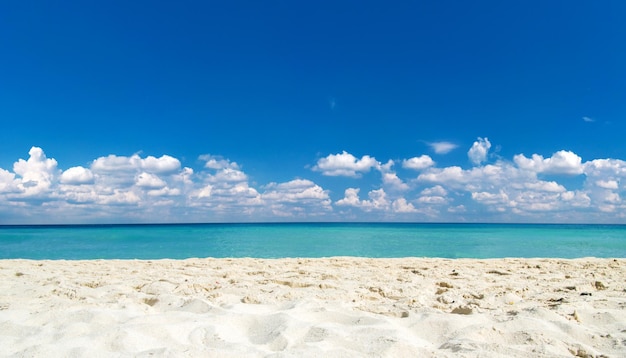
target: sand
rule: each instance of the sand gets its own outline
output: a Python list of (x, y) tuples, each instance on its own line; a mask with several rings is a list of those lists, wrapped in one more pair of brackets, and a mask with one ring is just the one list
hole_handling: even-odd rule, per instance
[(319, 259), (231, 259), (54, 261), (0, 260), (0, 356), (5, 357), (352, 357), (366, 356), (409, 357), (626, 357), (626, 259), (531, 259), (457, 260), (413, 258), (381, 259), (339, 257)]

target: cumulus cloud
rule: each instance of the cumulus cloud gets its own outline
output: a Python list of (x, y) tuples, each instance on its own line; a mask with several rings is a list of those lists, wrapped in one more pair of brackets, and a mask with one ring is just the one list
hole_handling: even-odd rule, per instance
[(622, 178), (626, 178), (626, 161), (621, 160), (617, 159), (597, 159), (595, 160), (589, 161), (584, 164), (583, 169), (584, 173), (588, 176), (594, 177), (594, 178), (606, 176), (611, 177)]
[(445, 141), (441, 141), (439, 142), (431, 142), (427, 143), (435, 153), (440, 154), (446, 154), (450, 152), (458, 147), (458, 145), (450, 142)]
[(583, 208), (591, 206), (591, 198), (586, 193), (579, 191), (568, 191), (560, 194), (560, 198), (564, 201), (570, 206), (576, 208)]
[(266, 191), (262, 196), (263, 199), (281, 202), (292, 202), (313, 201), (317, 201), (321, 202), (325, 205), (330, 203), (328, 192), (322, 189), (320, 186), (309, 180), (301, 179), (296, 179), (291, 181), (283, 183), (271, 183), (266, 187)]
[(91, 170), (98, 172), (110, 172), (131, 171), (139, 168), (138, 164), (136, 160), (134, 160), (135, 156), (131, 157), (119, 156), (111, 154), (105, 157), (100, 157), (93, 161), (91, 166)]
[[(223, 157), (212, 155), (201, 155), (197, 170), (182, 166), (181, 161), (168, 155), (143, 157), (138, 154), (129, 156), (109, 155), (96, 158), (89, 167), (75, 166), (63, 169), (56, 159), (48, 158), (41, 148), (31, 147), (28, 159), (18, 159), (10, 170), (0, 168), (0, 223), (9, 223), (3, 213), (31, 218), (58, 218), (59, 222), (136, 220), (141, 221), (223, 221), (304, 220), (424, 220), (454, 221), (469, 218), (484, 221), (491, 220), (596, 222), (623, 222), (626, 203), (624, 196), (626, 177), (626, 161), (618, 159), (596, 159), (585, 162), (573, 152), (561, 150), (546, 158), (539, 154), (533, 154), (529, 157), (519, 154), (510, 159), (500, 158), (494, 163), (485, 164), (490, 147), (488, 140), (479, 138), (467, 153), (473, 165), (468, 168), (456, 165), (437, 168), (431, 158), (425, 155), (402, 160), (403, 169), (418, 170), (417, 175), (406, 177), (404, 172), (395, 173), (393, 159), (383, 164), (369, 155), (358, 158), (346, 152), (330, 155), (319, 160), (313, 169), (327, 176), (359, 177), (373, 169), (381, 173), (381, 177), (369, 176), (358, 181), (357, 185), (335, 191), (307, 179), (301, 178), (262, 185), (252, 182), (239, 164)], [(365, 188), (370, 188), (364, 198), (359, 197)], [(337, 185), (336, 179), (324, 178)], [(579, 176), (565, 179), (564, 175)]]
[(390, 159), (386, 164), (377, 166), (382, 176), (382, 181), (384, 186), (389, 189), (393, 191), (405, 191), (410, 189), (408, 184), (398, 177), (397, 173), (392, 169), (395, 163)]
[(11, 191), (13, 188), (15, 184), (15, 174), (1, 168), (0, 169), (0, 193), (5, 192)]
[(427, 172), (423, 173), (418, 176), (418, 181), (431, 182), (457, 182), (461, 183), (466, 181), (469, 179), (467, 175), (470, 172), (464, 171), (461, 167), (455, 166), (443, 168), (433, 168)]
[(248, 176), (243, 172), (238, 164), (227, 159), (225, 159), (219, 156), (207, 155), (202, 155), (198, 159), (205, 161), (205, 168), (214, 170), (214, 173), (205, 175), (205, 181), (213, 184), (218, 183), (218, 185), (236, 185), (235, 183), (247, 182)]
[(165, 187), (168, 184), (156, 175), (144, 172), (142, 172), (137, 176), (135, 184), (140, 187), (144, 188), (157, 189)]
[(265, 191), (261, 196), (265, 207), (269, 209), (273, 215), (284, 217), (300, 217), (324, 215), (332, 210), (331, 201), (327, 191), (310, 180), (302, 179), (296, 179), (291, 181), (282, 183), (271, 183), (266, 186)]
[(29, 152), (30, 156), (28, 160), (19, 159), (14, 165), (13, 170), (20, 178), (17, 186), (25, 196), (36, 196), (42, 194), (50, 189), (57, 174), (57, 161), (54, 159), (48, 159), (41, 148), (37, 147), (32, 147)]
[(403, 168), (417, 170), (422, 170), (431, 167), (435, 165), (435, 163), (430, 156), (426, 155), (421, 155), (421, 156), (403, 160), (402, 165)]
[(418, 198), (418, 202), (423, 204), (438, 205), (445, 204), (449, 201), (446, 198), (438, 196), (421, 196)]
[(488, 138), (483, 138), (485, 139), (479, 137), (477, 141), (474, 142), (472, 146), (467, 153), (470, 160), (473, 164), (478, 165), (485, 161), (486, 161), (488, 152), (491, 147), (491, 143), (489, 142)]
[(585, 116), (582, 117), (582, 118), (584, 122), (595, 122), (595, 120), (593, 118)]
[(626, 203), (620, 194), (622, 193), (624, 188), (622, 183), (626, 182), (626, 161), (615, 159), (596, 159), (583, 164), (583, 171), (587, 178), (584, 187), (584, 194), (589, 197), (590, 204), (589, 206), (595, 208), (604, 213), (616, 213), (626, 210)]
[(253, 213), (262, 204), (261, 195), (257, 190), (249, 185), (247, 181), (237, 182), (232, 182), (227, 181), (223, 182), (215, 182), (211, 184), (204, 185), (190, 194), (194, 200), (189, 205), (209, 209), (219, 214), (229, 213), (233, 214), (238, 213)]
[(131, 191), (127, 191), (116, 189), (109, 195), (103, 195), (99, 196), (99, 204), (110, 205), (131, 205), (138, 204), (142, 199), (135, 193)]
[(360, 188), (347, 188), (344, 193), (344, 197), (336, 202), (335, 205), (339, 206), (356, 208), (366, 212), (383, 212), (387, 214), (391, 213), (404, 214), (418, 213), (419, 211), (414, 205), (406, 200), (403, 196), (392, 201), (388, 196), (384, 189), (371, 190), (368, 194), (368, 199), (361, 200), (359, 197)]
[(74, 185), (89, 184), (94, 182), (94, 176), (91, 170), (85, 168), (81, 166), (73, 167), (66, 170), (61, 174), (60, 181), (63, 184)]
[(337, 205), (344, 206), (353, 206), (357, 207), (360, 206), (361, 202), (359, 198), (359, 194), (360, 190), (359, 188), (349, 188), (345, 190), (344, 194), (344, 198), (341, 199), (336, 202)]
[(386, 172), (388, 173), (382, 173), (382, 180), (384, 185), (389, 188), (393, 190), (401, 191), (405, 191), (410, 189), (408, 185), (400, 179), (396, 173), (390, 172)]
[(209, 184), (202, 187), (195, 192), (194, 196), (200, 199), (205, 198), (210, 198), (213, 190), (213, 186)]
[(618, 181), (614, 180), (598, 180), (595, 182), (598, 187), (605, 189), (617, 190), (619, 187)]
[(432, 187), (426, 188), (422, 190), (418, 199), (418, 203), (419, 202), (423, 204), (437, 205), (446, 204), (448, 201), (447, 197), (448, 193), (446, 189), (444, 189), (441, 185), (437, 185)]
[(239, 166), (236, 162), (232, 162), (220, 156), (211, 155), (209, 154), (199, 156), (199, 159), (205, 161), (205, 168), (213, 169), (217, 170), (226, 169), (240, 170)]
[(414, 207), (414, 205), (413, 204), (408, 202), (405, 198), (399, 198), (395, 200), (394, 200), (392, 204), (393, 211), (397, 213), (415, 213), (419, 211)]
[(213, 175), (208, 176), (208, 182), (239, 182), (246, 181), (248, 178), (246, 174), (242, 171), (235, 169), (225, 168), (218, 171)]
[(342, 153), (328, 155), (327, 157), (319, 159), (317, 163), (313, 168), (314, 171), (320, 171), (323, 175), (330, 176), (339, 176), (358, 177), (362, 173), (370, 171), (373, 168), (378, 168), (381, 164), (374, 158), (366, 155), (359, 159), (344, 150)]
[(358, 195), (360, 190), (359, 188), (349, 188), (345, 190), (344, 198), (337, 201), (335, 205), (344, 206), (350, 206), (359, 208), (365, 211), (380, 210), (387, 210), (390, 204), (387, 195), (383, 189), (372, 190), (368, 194), (369, 200), (360, 200)]
[(522, 154), (514, 155), (514, 162), (522, 169), (532, 171), (539, 173), (575, 175), (582, 174), (583, 172), (582, 158), (570, 151), (561, 150), (555, 153), (549, 158), (545, 158), (542, 156), (534, 153), (531, 158), (527, 158)]
[[(149, 156), (142, 160), (140, 160), (140, 168), (150, 173), (161, 174), (176, 172), (180, 169), (181, 165), (179, 160), (168, 155), (164, 155), (158, 158), (151, 156)], [(138, 158), (138, 156), (133, 156), (133, 158)]]
[[(473, 201), (487, 207), (489, 211), (496, 213), (510, 213), (518, 215), (530, 215), (534, 213), (545, 211), (561, 211), (573, 207), (583, 207), (589, 204), (582, 195), (569, 193), (565, 186), (554, 181), (548, 181), (540, 180), (537, 176), (537, 172), (574, 172), (575, 166), (566, 167), (563, 162), (576, 164), (576, 160), (564, 161), (562, 155), (556, 155), (547, 161), (535, 154), (535, 161), (520, 164), (521, 157), (517, 157), (517, 167), (512, 163), (501, 161), (493, 164), (465, 169), (455, 166), (444, 168), (431, 168), (419, 175), (417, 181), (425, 183), (437, 183), (436, 190), (448, 192), (452, 190), (458, 193), (469, 193)], [(434, 189), (430, 188), (423, 191), (418, 201), (425, 204), (451, 204), (450, 196), (442, 195), (435, 195)], [(556, 157), (556, 161), (551, 160)]]
[(161, 174), (175, 172), (180, 169), (181, 164), (179, 160), (168, 155), (164, 155), (158, 158), (151, 156), (142, 159), (137, 153), (129, 157), (124, 156), (110, 155), (104, 157), (97, 158), (91, 165), (91, 170), (98, 172), (117, 172), (143, 170), (150, 173)]
[(524, 188), (529, 189), (534, 191), (553, 192), (559, 193), (561, 192), (565, 192), (566, 190), (564, 186), (557, 183), (553, 181), (548, 182), (546, 181), (537, 181), (533, 182), (528, 182), (524, 183)]
[(158, 197), (173, 196), (177, 196), (181, 194), (181, 190), (177, 188), (161, 187), (161, 188), (149, 190), (147, 193), (149, 196)]
[(421, 192), (421, 196), (422, 195), (434, 196), (432, 195), (440, 196), (445, 196), (449, 193), (442, 186), (438, 185), (436, 185), (436, 186), (423, 189)]
[(502, 190), (496, 193), (484, 192), (475, 192), (471, 193), (472, 199), (486, 205), (501, 205), (514, 206), (517, 204), (510, 201), (509, 195)]

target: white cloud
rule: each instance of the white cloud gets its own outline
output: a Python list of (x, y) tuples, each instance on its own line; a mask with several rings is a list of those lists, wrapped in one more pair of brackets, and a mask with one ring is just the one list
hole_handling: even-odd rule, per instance
[(426, 188), (421, 191), (418, 201), (423, 204), (436, 205), (440, 205), (448, 203), (449, 201), (447, 197), (448, 193), (446, 189), (444, 189), (441, 185), (437, 185), (432, 187)]
[(108, 195), (101, 195), (99, 201), (100, 204), (111, 205), (134, 205), (140, 203), (141, 199), (137, 194), (131, 191), (126, 191), (115, 189), (112, 194)]
[(240, 182), (245, 181), (248, 179), (247, 175), (243, 172), (239, 170), (229, 168), (225, 168), (220, 170), (216, 174), (208, 176), (208, 181), (213, 183), (218, 182)]
[(475, 192), (471, 194), (473, 200), (480, 202), (485, 205), (499, 205), (514, 206), (517, 204), (511, 201), (506, 193), (502, 189), (498, 193), (482, 192)]
[(257, 199), (260, 196), (257, 190), (249, 186), (248, 182), (239, 182), (227, 188), (227, 190), (222, 190), (222, 194), (227, 194), (230, 196), (239, 196)]
[(179, 160), (168, 155), (164, 155), (159, 158), (149, 156), (144, 159), (137, 154), (132, 155), (131, 157), (119, 156), (111, 154), (105, 157), (99, 157), (91, 164), (91, 170), (95, 172), (125, 172), (143, 170), (150, 173), (162, 174), (175, 172), (179, 170), (181, 165)]
[(107, 188), (116, 188), (125, 190), (134, 185), (146, 189), (158, 189), (170, 184), (166, 181), (175, 181), (181, 176), (189, 175), (194, 172), (188, 168), (181, 169), (181, 164), (179, 160), (168, 155), (163, 155), (159, 158), (152, 156), (148, 156), (143, 158), (136, 154), (129, 157), (125, 156), (112, 155), (97, 158), (91, 163), (90, 170), (93, 175), (93, 180), (99, 192)]
[(262, 199), (283, 202), (291, 202), (316, 201), (324, 203), (324, 205), (330, 204), (330, 199), (327, 191), (323, 190), (320, 186), (309, 180), (300, 179), (296, 179), (291, 181), (279, 184), (275, 183), (271, 183), (266, 188), (266, 192), (262, 194)]
[(589, 207), (591, 203), (591, 199), (586, 193), (578, 191), (570, 191), (561, 193), (560, 198), (565, 202), (571, 207), (577, 208), (582, 207)]
[(312, 217), (324, 215), (332, 211), (331, 200), (327, 191), (310, 180), (302, 179), (295, 179), (291, 181), (282, 183), (271, 183), (266, 186), (265, 191), (261, 196), (263, 203), (264, 209), (269, 210), (272, 215), (285, 218)]
[(608, 176), (609, 177), (617, 177), (626, 178), (626, 161), (621, 160), (617, 159), (597, 159), (590, 161), (586, 162), (583, 167), (584, 173), (588, 176), (596, 178)]
[[(257, 221), (282, 219), (289, 220), (422, 220), (425, 216), (432, 220), (511, 220), (516, 221), (623, 222), (626, 210), (625, 190), (626, 174), (626, 161), (615, 159), (597, 159), (585, 162), (574, 153), (562, 149), (547, 159), (535, 153), (528, 158), (520, 154), (509, 160), (501, 158), (491, 164), (483, 164), (488, 155), (487, 139), (479, 139), (468, 153), (475, 165), (468, 168), (453, 166), (437, 168), (431, 158), (424, 155), (401, 161), (404, 168), (419, 170), (417, 177), (406, 178), (393, 170), (394, 160), (389, 160), (384, 164), (369, 156), (357, 158), (346, 152), (328, 156), (319, 160), (314, 169), (325, 175), (340, 175), (356, 177), (373, 169), (381, 173), (380, 182), (370, 176), (361, 180), (364, 187), (378, 187), (367, 192), (366, 198), (359, 198), (360, 188), (342, 188), (343, 196), (307, 179), (297, 179), (266, 184), (252, 183), (239, 164), (218, 156), (199, 156), (204, 161), (197, 170), (182, 166), (180, 160), (170, 156), (152, 157), (108, 155), (95, 159), (89, 168), (77, 166), (62, 170), (55, 159), (47, 157), (41, 148), (31, 147), (28, 160), (18, 159), (10, 170), (0, 169), (0, 223), (10, 223), (7, 218), (20, 216), (24, 221), (34, 218), (51, 218), (60, 222), (133, 220), (142, 221)], [(581, 175), (576, 178), (553, 177), (543, 181), (541, 174)]]
[(194, 172), (192, 168), (184, 167), (180, 172), (173, 175), (172, 174), (172, 179), (175, 181), (183, 183), (185, 185), (192, 185), (193, 183), (192, 178), (194, 174)]
[(157, 189), (165, 187), (168, 184), (160, 178), (154, 174), (143, 172), (137, 176), (135, 183), (138, 187), (146, 188), (151, 189)]
[(253, 212), (258, 206), (262, 204), (261, 196), (255, 188), (250, 187), (246, 181), (240, 182), (227, 182), (217, 182), (210, 185), (206, 185), (197, 190), (192, 192), (192, 196), (195, 200), (192, 205), (205, 207), (221, 213)]
[(404, 198), (400, 198), (393, 201), (392, 206), (393, 211), (397, 213), (414, 213), (419, 211), (414, 207), (414, 205), (413, 204), (406, 202), (408, 201)]
[(112, 154), (105, 157), (100, 157), (95, 160), (94, 161), (91, 166), (91, 170), (95, 172), (113, 172), (130, 171), (135, 170), (139, 168), (137, 161), (131, 159), (134, 157), (118, 156)]
[[(486, 206), (489, 211), (500, 213), (508, 212), (518, 215), (531, 215), (537, 212), (553, 210), (563, 211), (571, 207), (584, 207), (587, 203), (582, 195), (568, 194), (565, 186), (555, 181), (545, 181), (537, 179), (537, 172), (529, 169), (523, 165), (517, 167), (507, 162), (499, 161), (495, 164), (476, 167), (466, 170), (459, 167), (431, 168), (418, 176), (418, 182), (429, 183), (438, 183), (438, 187), (446, 191), (453, 190), (459, 193), (469, 192), (473, 201)], [(417, 201), (425, 203), (453, 203), (447, 195), (438, 196), (425, 190)], [(543, 171), (552, 171), (555, 167), (562, 171), (564, 166), (555, 164), (535, 156), (535, 165), (541, 165)]]
[(400, 191), (404, 191), (409, 190), (409, 186), (405, 183), (398, 177), (396, 173), (389, 172), (387, 173), (382, 173), (382, 180), (384, 185), (389, 188), (393, 190)]
[(616, 208), (616, 206), (614, 205), (610, 205), (602, 204), (604, 205), (599, 205), (598, 208), (601, 211), (607, 213), (611, 213), (615, 212)]
[(491, 147), (491, 143), (489, 142), (488, 138), (483, 138), (485, 139), (479, 137), (477, 141), (475, 141), (471, 147), (468, 152), (468, 156), (470, 160), (473, 164), (478, 165), (485, 161), (486, 161), (488, 152)]
[(427, 143), (435, 153), (440, 154), (446, 154), (450, 152), (458, 147), (458, 145), (450, 142), (442, 141), (440, 142), (433, 142)]
[(206, 161), (205, 168), (215, 170), (215, 174), (205, 174), (205, 181), (212, 184), (216, 184), (216, 187), (229, 187), (235, 185), (238, 183), (247, 182), (248, 176), (241, 170), (239, 165), (236, 163), (218, 156), (208, 155), (201, 155), (199, 159)]
[(584, 122), (595, 122), (595, 120), (593, 118), (585, 116), (582, 117), (582, 118)]
[(559, 201), (561, 195), (557, 193), (545, 192), (523, 191), (518, 193), (513, 199), (510, 204), (516, 206), (518, 209), (529, 212), (544, 211), (554, 211), (559, 209), (563, 204)]
[(62, 184), (75, 185), (86, 184), (90, 184), (94, 182), (94, 176), (91, 170), (85, 168), (81, 166), (76, 166), (78, 167), (73, 167), (66, 170), (61, 174), (60, 181)]
[(209, 184), (203, 187), (196, 192), (195, 195), (198, 198), (210, 198), (213, 190), (213, 186)]
[(378, 190), (373, 190), (368, 193), (370, 200), (369, 200), (365, 202), (371, 204), (371, 207), (375, 209), (379, 209), (383, 210), (388, 208), (389, 203), (387, 199), (387, 195), (383, 189), (376, 189)]
[(421, 195), (431, 196), (435, 195), (436, 196), (445, 196), (449, 193), (442, 187), (443, 186), (438, 185), (429, 188), (425, 188), (425, 189), (421, 191)]
[(445, 197), (437, 196), (421, 196), (418, 198), (418, 202), (424, 204), (436, 205), (440, 205), (448, 203), (448, 201)]
[(177, 188), (169, 189), (171, 188), (165, 187), (161, 187), (163, 188), (150, 190), (146, 193), (150, 196), (158, 197), (171, 196), (177, 196), (181, 194), (181, 190)]
[(347, 189), (346, 189), (344, 194), (344, 198), (337, 201), (336, 204), (342, 206), (353, 206), (357, 207), (360, 206), (361, 202), (359, 198), (358, 193), (360, 192), (360, 188), (349, 188)]
[(466, 182), (468, 179), (465, 171), (461, 167), (455, 166), (443, 168), (433, 168), (427, 172), (423, 173), (418, 176), (418, 181), (433, 182)]
[(620, 194), (620, 183), (626, 182), (626, 161), (615, 159), (596, 159), (583, 164), (585, 174), (587, 179), (583, 188), (585, 194), (589, 199), (590, 203), (589, 207), (595, 208), (601, 212), (606, 213), (618, 213), (626, 209), (626, 203)]
[(387, 210), (390, 204), (387, 198), (387, 195), (383, 189), (372, 190), (368, 194), (369, 200), (360, 200), (358, 196), (360, 189), (356, 188), (349, 188), (345, 190), (344, 198), (337, 201), (335, 205), (344, 206), (350, 206), (359, 208), (365, 211), (380, 210)]
[(560, 193), (566, 191), (565, 187), (553, 181), (548, 182), (546, 181), (537, 181), (535, 182), (530, 182), (524, 183), (525, 189), (530, 189), (536, 191), (553, 192)]
[(15, 174), (1, 168), (0, 169), (0, 193), (15, 190)]
[(450, 207), (447, 209), (447, 212), (452, 213), (462, 213), (467, 212), (467, 207), (466, 209), (465, 205), (460, 205), (456, 206)]
[(220, 156), (216, 156), (208, 154), (199, 156), (199, 159), (205, 161), (205, 168), (214, 169), (216, 170), (227, 169), (239, 170), (240, 168), (236, 162), (232, 162)]
[(617, 190), (619, 187), (618, 181), (614, 180), (598, 180), (594, 183), (599, 187), (604, 189), (608, 189)]
[(142, 169), (148, 172), (153, 173), (160, 174), (176, 172), (180, 169), (181, 165), (179, 160), (168, 155), (164, 155), (159, 158), (149, 156), (139, 162)]
[(435, 163), (430, 156), (426, 155), (422, 155), (419, 157), (415, 157), (408, 159), (403, 160), (402, 165), (403, 168), (417, 170), (422, 170), (431, 167), (435, 165)]
[(344, 150), (341, 154), (332, 154), (318, 160), (317, 165), (313, 167), (313, 171), (320, 171), (323, 175), (330, 176), (339, 176), (358, 177), (362, 173), (370, 171), (373, 168), (378, 168), (381, 164), (374, 158), (366, 155), (359, 159)]
[[(60, 197), (67, 202), (73, 204), (97, 204), (100, 200), (100, 196), (93, 186), (94, 185), (78, 185), (72, 184), (64, 188), (66, 190), (60, 191)], [(102, 193), (100, 194), (107, 195), (111, 194), (110, 192), (106, 194)]]
[(527, 158), (522, 154), (514, 155), (514, 161), (518, 166), (521, 169), (532, 171), (537, 173), (558, 174), (576, 175), (584, 173), (583, 172), (582, 158), (570, 151), (561, 150), (553, 154), (552, 157), (544, 159), (543, 156), (534, 153), (531, 158)]
[(603, 201), (608, 203), (617, 204), (621, 202), (621, 198), (619, 194), (614, 192), (607, 192), (604, 197)]
[(48, 159), (41, 148), (37, 147), (32, 147), (29, 152), (30, 158), (26, 161), (20, 158), (14, 165), (14, 173), (21, 177), (17, 185), (21, 192), (26, 196), (35, 196), (40, 195), (46, 192), (50, 189), (57, 174), (57, 161), (54, 159)]

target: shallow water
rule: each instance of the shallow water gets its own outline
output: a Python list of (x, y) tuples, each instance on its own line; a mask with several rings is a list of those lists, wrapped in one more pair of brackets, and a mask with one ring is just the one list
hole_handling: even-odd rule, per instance
[(372, 257), (409, 257), (478, 258), (526, 257), (554, 257), (565, 258), (588, 257), (626, 257), (626, 225), (555, 225), (513, 224), (416, 224), (394, 223), (291, 223), (287, 224), (187, 224), (165, 225), (88, 225), (66, 226), (0, 226), (0, 258), (59, 259), (142, 259), (205, 257), (248, 257), (267, 258), (349, 256)]

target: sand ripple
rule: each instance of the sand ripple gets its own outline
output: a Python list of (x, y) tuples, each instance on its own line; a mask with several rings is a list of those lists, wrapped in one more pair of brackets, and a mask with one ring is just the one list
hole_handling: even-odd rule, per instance
[(207, 357), (273, 356), (280, 357), (414, 356), (427, 357), (626, 357), (626, 259), (594, 259), (561, 260), (551, 259), (446, 260), (442, 259), (376, 259), (339, 257), (320, 259), (208, 259), (133, 261), (129, 260), (55, 261), (0, 260), (0, 357), (44, 357), (55, 356), (98, 357)]

